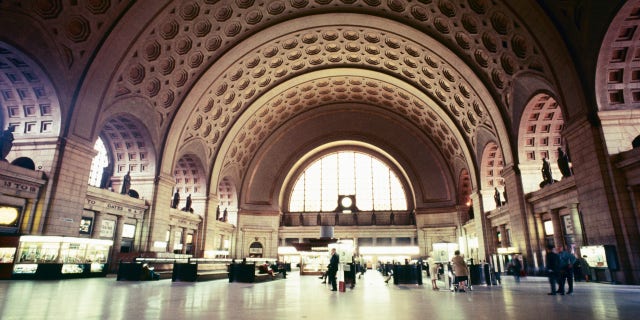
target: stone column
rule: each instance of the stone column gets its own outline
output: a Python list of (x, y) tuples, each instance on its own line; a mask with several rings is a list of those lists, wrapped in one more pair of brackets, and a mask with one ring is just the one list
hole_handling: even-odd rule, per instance
[(122, 245), (122, 235), (125, 218), (121, 216), (116, 216), (116, 228), (113, 241), (112, 253), (112, 257), (114, 257), (118, 255), (120, 251), (120, 249)]
[(145, 227), (142, 236), (147, 246), (146, 250), (153, 252), (166, 252), (167, 248), (155, 247), (153, 243), (160, 242), (164, 242), (166, 238), (166, 230), (168, 229), (170, 216), (170, 202), (173, 196), (172, 192), (175, 184), (175, 181), (172, 175), (162, 173), (155, 179), (155, 191), (153, 197), (152, 205), (148, 210), (145, 220)]
[(533, 213), (534, 224), (534, 228), (535, 232), (533, 233), (535, 237), (535, 246), (532, 250), (532, 255), (533, 259), (530, 259), (529, 263), (534, 266), (536, 270), (540, 269), (544, 269), (543, 261), (543, 254), (545, 251), (546, 246), (545, 239), (544, 227), (542, 219), (542, 214), (538, 213)]
[(482, 195), (477, 191), (471, 193), (470, 197), (471, 197), (474, 213), (475, 226), (476, 228), (475, 232), (478, 238), (478, 257), (482, 260), (489, 261), (489, 255), (493, 247), (490, 243), (490, 226), (483, 209)]
[(215, 247), (215, 238), (217, 219), (217, 208), (219, 204), (219, 200), (217, 194), (210, 193), (207, 200), (204, 214), (202, 224), (200, 228), (200, 234), (198, 238), (198, 246), (200, 255), (203, 255), (205, 251), (218, 250)]
[(181, 252), (183, 254), (187, 253), (186, 252), (187, 242), (186, 244), (187, 234), (187, 229), (185, 228), (180, 228), (182, 229), (181, 238), (182, 247)]
[(510, 164), (503, 168), (503, 176), (505, 180), (505, 190), (508, 198), (505, 207), (509, 215), (509, 223), (511, 231), (511, 241), (508, 245), (517, 248), (525, 257), (531, 254), (531, 236), (529, 224), (531, 221), (528, 217), (527, 204), (525, 199), (521, 173), (516, 165)]
[(91, 238), (96, 238), (96, 239), (100, 238), (100, 229), (96, 229), (99, 228), (102, 224), (103, 219), (104, 221), (104, 213), (102, 212), (95, 212), (94, 214), (93, 229), (91, 234)]
[(59, 182), (55, 184), (47, 184), (48, 195), (43, 206), (46, 211), (38, 212), (36, 218), (39, 224), (33, 234), (77, 236), (79, 223), (81, 219), (87, 192), (91, 163), (97, 151), (93, 150), (93, 145), (85, 141), (77, 141), (71, 138), (59, 139), (59, 144), (49, 180)]
[(507, 248), (508, 246), (508, 242), (506, 229), (506, 225), (503, 224), (498, 226), (498, 230), (500, 233), (500, 247), (503, 248)]
[(577, 203), (572, 203), (568, 205), (574, 230), (574, 236), (575, 244), (577, 248), (584, 245), (584, 241), (583, 236), (584, 234)]
[(563, 232), (558, 209), (552, 209), (550, 213), (554, 231), (553, 237), (554, 241), (554, 245), (556, 248), (564, 246)]

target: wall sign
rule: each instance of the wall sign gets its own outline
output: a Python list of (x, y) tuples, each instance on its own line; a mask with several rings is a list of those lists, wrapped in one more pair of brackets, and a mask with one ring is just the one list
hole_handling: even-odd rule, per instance
[(82, 234), (91, 234), (93, 225), (93, 218), (89, 217), (82, 217), (80, 223), (79, 233)]
[(569, 235), (570, 234), (574, 234), (574, 228), (573, 221), (571, 217), (571, 215), (565, 215), (564, 214), (563, 219), (565, 230), (565, 234)]
[(100, 237), (109, 238), (113, 238), (115, 229), (115, 221), (111, 220), (103, 220), (101, 225), (100, 232)]

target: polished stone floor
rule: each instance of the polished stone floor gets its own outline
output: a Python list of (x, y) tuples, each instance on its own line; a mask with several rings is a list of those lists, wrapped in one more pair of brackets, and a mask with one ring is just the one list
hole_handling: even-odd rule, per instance
[(89, 279), (43, 281), (18, 280), (0, 281), (0, 319), (261, 319), (320, 319), (327, 320), (350, 319), (538, 319), (544, 320), (569, 319), (575, 320), (600, 319), (637, 319), (640, 312), (640, 287), (594, 283), (577, 283), (572, 296), (547, 296), (548, 286), (545, 278), (527, 277), (517, 284), (510, 278), (504, 278), (501, 286), (474, 286), (472, 292), (454, 293), (446, 290), (432, 291), (428, 277), (423, 286), (385, 284), (380, 274), (369, 270), (355, 287), (344, 292), (332, 292), (315, 276), (301, 276), (295, 272), (289, 274), (287, 279), (253, 284), (229, 283), (225, 280), (191, 283), (163, 280), (151, 282), (134, 282), (116, 281), (113, 277)]

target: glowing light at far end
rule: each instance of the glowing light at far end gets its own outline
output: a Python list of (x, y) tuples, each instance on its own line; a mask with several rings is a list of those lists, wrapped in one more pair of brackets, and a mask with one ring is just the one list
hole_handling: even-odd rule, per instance
[(0, 208), (0, 225), (9, 225), (14, 223), (18, 219), (19, 213), (18, 209), (14, 207), (10, 207), (4, 206)]

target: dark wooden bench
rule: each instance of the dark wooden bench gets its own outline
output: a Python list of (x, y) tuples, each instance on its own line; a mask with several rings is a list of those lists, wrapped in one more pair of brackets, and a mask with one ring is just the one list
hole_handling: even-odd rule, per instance
[(172, 276), (174, 264), (179, 261), (187, 261), (187, 259), (175, 258), (135, 258), (132, 262), (120, 261), (119, 264), (117, 274), (117, 280), (120, 281), (124, 280), (129, 281), (139, 281), (148, 280), (143, 271), (143, 267), (146, 263), (160, 279), (170, 279)]
[(185, 263), (177, 263), (173, 266), (172, 281), (184, 281), (191, 282), (224, 279), (228, 278), (227, 264), (231, 261), (227, 259), (215, 259), (193, 258), (195, 259), (190, 259)]
[(393, 274), (394, 284), (416, 284), (421, 285), (423, 284), (422, 277), (422, 270), (421, 266), (417, 265), (393, 265)]

